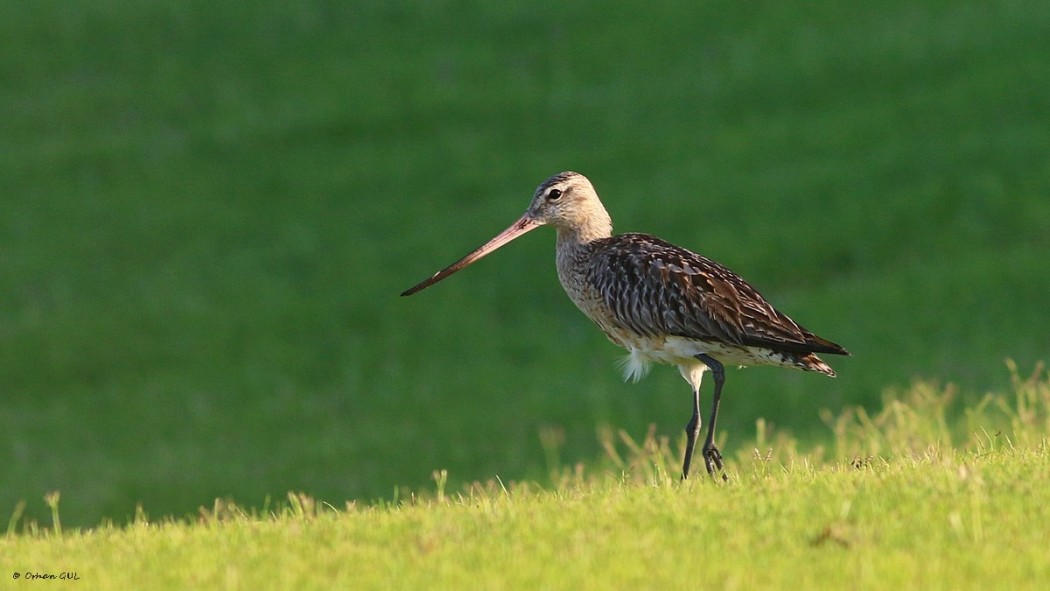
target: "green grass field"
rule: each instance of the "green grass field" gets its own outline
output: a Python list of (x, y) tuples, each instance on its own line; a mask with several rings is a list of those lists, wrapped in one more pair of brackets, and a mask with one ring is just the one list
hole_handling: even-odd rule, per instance
[[(433, 490), (381, 506), (329, 506), (298, 493), (259, 513), (219, 501), (191, 521), (153, 520), (141, 513), (132, 525), (67, 532), (56, 518), (47, 530), (30, 526), (21, 534), (0, 538), (4, 575), (30, 585), (42, 576), (69, 577), (92, 588), (363, 589), (473, 588), (496, 589), (724, 588), (891, 589), (1042, 589), (1050, 575), (1045, 542), (1050, 514), (1050, 378), (1041, 371), (1026, 379), (1016, 378), (1011, 392), (991, 395), (966, 411), (968, 427), (956, 435), (945, 418), (953, 408), (953, 392), (924, 382), (889, 399), (878, 413), (852, 408), (835, 418), (831, 440), (835, 456), (852, 455), (852, 460), (821, 461), (821, 450), (799, 451), (797, 439), (770, 431), (726, 465), (733, 478), (726, 484), (705, 478), (677, 482), (678, 456), (664, 438), (609, 440), (606, 464), (600, 471), (581, 466), (553, 470), (551, 487), (488, 481), (457, 491), (447, 490), (446, 474), (436, 474)], [(53, 499), (57, 516), (62, 499)]]
[[(442, 285), (406, 301), (396, 294), (489, 238), (521, 214), (535, 185), (554, 172), (573, 168), (591, 177), (621, 231), (648, 231), (727, 263), (796, 320), (854, 352), (835, 364), (838, 380), (766, 368), (730, 372), (720, 422), (728, 457), (746, 450), (758, 418), (810, 446), (827, 440), (821, 409), (879, 408), (885, 393), (902, 392), (917, 378), (956, 383), (966, 403), (1009, 388), (1008, 357), (1024, 371), (1048, 356), (1050, 273), (1050, 6), (1037, 1), (832, 3), (648, 3), (643, 6), (428, 3), (257, 2), (231, 6), (193, 0), (178, 3), (44, 0), (0, 5), (0, 513), (25, 505), (19, 523), (50, 523), (44, 495), (59, 490), (65, 529), (132, 522), (139, 505), (153, 518), (193, 516), (220, 497), (257, 512), (294, 490), (341, 508), (433, 489), (433, 470), (448, 470), (450, 491), (472, 481), (549, 482), (553, 439), (561, 465), (602, 465), (604, 431), (678, 438), (691, 410), (688, 389), (673, 369), (658, 369), (640, 384), (622, 384), (615, 362), (621, 354), (566, 300), (554, 274), (552, 233), (538, 231)], [(621, 491), (625, 513), (655, 494), (698, 504), (719, 488), (696, 485), (697, 490)], [(702, 541), (695, 539), (690, 572), (703, 575)], [(135, 528), (110, 532), (126, 545)], [(1021, 453), (1003, 473), (1025, 470)]]

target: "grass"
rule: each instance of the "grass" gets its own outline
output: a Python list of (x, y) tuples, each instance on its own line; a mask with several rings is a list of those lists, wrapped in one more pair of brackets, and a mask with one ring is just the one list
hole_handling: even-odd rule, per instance
[(656, 371), (640, 385), (623, 385), (613, 363), (620, 354), (568, 303), (554, 277), (551, 236), (537, 232), (443, 285), (408, 301), (396, 294), (487, 239), (521, 213), (533, 187), (552, 172), (575, 168), (592, 178), (621, 230), (649, 231), (713, 257), (746, 276), (786, 313), (855, 353), (835, 363), (839, 379), (761, 369), (730, 373), (721, 419), (728, 455), (740, 451), (758, 418), (807, 442), (823, 433), (821, 409), (878, 408), (883, 390), (903, 391), (915, 378), (958, 382), (968, 403), (1007, 387), (1003, 359), (1027, 368), (1046, 356), (1049, 176), (1050, 8), (1034, 0), (885, 2), (873, 6), (709, 3), (698, 9), (667, 2), (612, 8), (594, 3), (544, 7), (522, 2), (483, 5), (258, 1), (234, 8), (196, 0), (177, 3), (46, 0), (0, 7), (0, 435), (0, 513), (25, 501), (24, 518), (45, 521), (52, 512), (43, 495), (60, 490), (63, 528), (133, 522), (138, 504), (156, 516), (187, 516), (219, 497), (256, 510), (293, 489), (330, 502), (377, 500), (429, 487), (434, 469), (448, 469), (450, 488), (489, 478), (547, 481), (552, 436), (563, 464), (598, 464), (604, 453), (598, 430), (677, 437), (690, 413), (688, 391), (673, 370)]
[(831, 420), (834, 453), (800, 449), (800, 442), (783, 433), (767, 433), (749, 444), (755, 450), (728, 460), (729, 484), (698, 478), (679, 483), (675, 475), (678, 457), (661, 438), (606, 440), (608, 469), (578, 467), (556, 470), (554, 487), (498, 482), (476, 483), (458, 492), (447, 490), (447, 474), (437, 473), (433, 491), (391, 504), (332, 507), (303, 494), (290, 494), (280, 507), (257, 513), (220, 500), (192, 520), (151, 520), (143, 513), (130, 525), (70, 531), (22, 524), (23, 532), (0, 539), (4, 568), (17, 573), (57, 574), (72, 572), (91, 588), (373, 588), (600, 589), (629, 586), (639, 588), (836, 588), (891, 589), (1039, 588), (1050, 574), (1044, 542), (1050, 511), (1050, 375), (1040, 369), (1028, 379), (1014, 375), (1014, 392), (985, 398), (981, 404), (963, 410), (961, 423), (946, 418), (957, 406), (952, 388), (919, 383), (870, 416), (856, 408)]

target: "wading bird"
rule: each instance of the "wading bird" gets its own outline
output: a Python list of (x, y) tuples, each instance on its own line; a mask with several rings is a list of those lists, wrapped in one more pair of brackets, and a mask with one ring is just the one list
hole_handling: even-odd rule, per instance
[(722, 457), (714, 442), (718, 410), (725, 377), (724, 366), (770, 365), (812, 371), (834, 377), (836, 372), (815, 353), (850, 355), (843, 347), (813, 334), (770, 305), (749, 283), (721, 264), (648, 234), (628, 233), (612, 236), (612, 221), (588, 178), (574, 172), (563, 172), (547, 179), (537, 188), (528, 209), (520, 219), (478, 249), (401, 294), (409, 296), (453, 274), (527, 232), (544, 225), (552, 225), (557, 233), (556, 263), (559, 280), (568, 296), (615, 343), (630, 352), (623, 364), (625, 379), (641, 379), (652, 362), (675, 365), (693, 390), (693, 414), (686, 427), (687, 440), (681, 476), (687, 479), (694, 449), (701, 430), (700, 387), (704, 371), (713, 372), (714, 390), (706, 438), (701, 451), (709, 475), (724, 474)]

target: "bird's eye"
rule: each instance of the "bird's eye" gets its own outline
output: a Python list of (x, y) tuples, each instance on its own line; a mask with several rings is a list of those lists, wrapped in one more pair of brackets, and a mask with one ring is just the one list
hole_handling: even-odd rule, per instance
[(562, 195), (562, 191), (559, 189), (552, 189), (547, 196), (548, 201), (555, 201), (559, 199)]

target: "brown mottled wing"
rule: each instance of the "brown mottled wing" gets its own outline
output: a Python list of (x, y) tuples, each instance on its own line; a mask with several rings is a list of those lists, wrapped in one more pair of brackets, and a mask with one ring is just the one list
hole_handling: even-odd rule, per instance
[(670, 334), (698, 339), (802, 353), (818, 352), (848, 354), (843, 348), (811, 333), (774, 308), (752, 287), (738, 275), (716, 262), (652, 236), (641, 234), (623, 234), (596, 243), (588, 280), (599, 292), (617, 321), (625, 327), (644, 335)]

